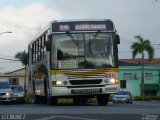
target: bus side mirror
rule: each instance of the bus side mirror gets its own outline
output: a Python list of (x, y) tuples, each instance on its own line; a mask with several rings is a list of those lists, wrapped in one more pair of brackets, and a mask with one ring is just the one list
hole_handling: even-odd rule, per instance
[(49, 40), (47, 41), (46, 42), (46, 49), (47, 51), (51, 51), (51, 41)]
[(116, 35), (115, 38), (117, 44), (120, 44), (120, 39), (119, 35)]
[(52, 35), (48, 35), (48, 40), (46, 42), (46, 49), (47, 51), (51, 51), (51, 43)]

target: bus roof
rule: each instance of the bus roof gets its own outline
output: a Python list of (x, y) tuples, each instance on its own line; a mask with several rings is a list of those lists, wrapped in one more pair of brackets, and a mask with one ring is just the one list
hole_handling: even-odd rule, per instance
[[(41, 36), (46, 33), (51, 34), (53, 32), (58, 32), (75, 31), (91, 31), (102, 30), (111, 31), (115, 31), (115, 28), (113, 23), (112, 20), (108, 19), (74, 19), (76, 20), (72, 19), (74, 20), (57, 20), (59, 21), (55, 20), (50, 22), (49, 25), (48, 25), (40, 32), (35, 36), (34, 37), (30, 43), (28, 44), (31, 44)], [(76, 27), (72, 27), (75, 25), (77, 25)], [(106, 23), (107, 22), (109, 23)], [(62, 29), (59, 29), (60, 28)]]
[(90, 20), (69, 20), (63, 21), (65, 20), (55, 21), (51, 22), (51, 32), (59, 32), (74, 31), (99, 31), (97, 30), (104, 31), (115, 31), (115, 28), (113, 22), (109, 19), (99, 19), (95, 20), (94, 19)]
[(74, 22), (87, 21), (113, 21), (110, 19), (69, 19), (67, 20), (57, 20), (51, 21), (51, 23), (60, 22)]

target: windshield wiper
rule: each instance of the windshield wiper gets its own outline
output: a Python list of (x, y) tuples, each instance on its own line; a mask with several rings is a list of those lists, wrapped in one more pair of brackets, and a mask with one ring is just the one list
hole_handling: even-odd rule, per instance
[(78, 55), (80, 55), (79, 49), (79, 45), (78, 36), (76, 41), (70, 32), (66, 32), (66, 34), (70, 37), (72, 41), (78, 48)]
[(69, 33), (71, 32), (66, 32), (66, 34), (70, 37), (72, 41), (75, 45), (79, 46), (78, 40), (77, 42), (73, 37), (72, 34)]
[(91, 41), (95, 39), (98, 35), (98, 34), (102, 32), (99, 30), (98, 30), (91, 40)]
[(94, 39), (96, 39), (96, 38), (101, 31), (99, 30), (98, 30), (95, 35), (94, 35), (92, 39), (91, 40), (89, 35), (89, 43), (88, 43), (90, 54), (91, 52), (91, 44)]

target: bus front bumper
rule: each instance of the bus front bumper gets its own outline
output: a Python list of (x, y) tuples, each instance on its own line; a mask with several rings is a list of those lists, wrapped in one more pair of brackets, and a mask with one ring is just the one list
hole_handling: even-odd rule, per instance
[(104, 94), (108, 94), (117, 93), (119, 91), (119, 87), (116, 83), (116, 85), (106, 85), (102, 87), (84, 87), (86, 86), (80, 87), (76, 87), (78, 88), (72, 87), (74, 88), (70, 87), (69, 88), (67, 87), (52, 87), (52, 96), (67, 96), (82, 95), (93, 95)]

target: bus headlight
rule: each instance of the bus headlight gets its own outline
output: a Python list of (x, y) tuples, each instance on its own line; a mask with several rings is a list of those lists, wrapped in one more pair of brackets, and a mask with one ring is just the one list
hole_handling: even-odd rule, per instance
[(62, 81), (56, 81), (56, 85), (59, 85), (57, 86), (62, 85)]
[(10, 92), (6, 92), (6, 96), (11, 96), (11, 93)]
[(62, 81), (58, 80), (56, 81), (52, 81), (52, 85), (54, 86), (58, 86), (62, 85)]
[(35, 92), (37, 93), (35, 94), (40, 94), (44, 92), (45, 91), (41, 89), (37, 89)]
[(119, 79), (117, 78), (111, 78), (113, 79), (109, 79), (109, 83), (118, 84), (119, 84)]
[(113, 78), (108, 81), (111, 83), (115, 83), (115, 78)]

